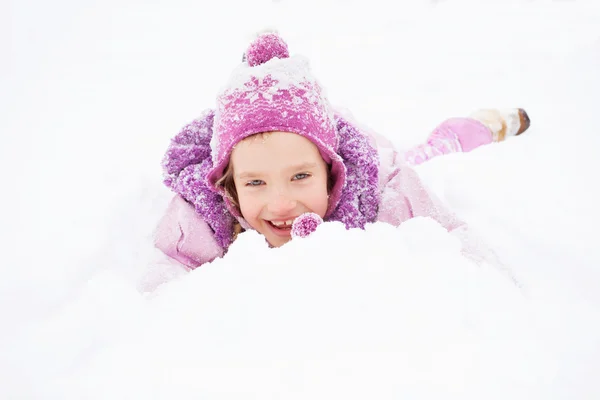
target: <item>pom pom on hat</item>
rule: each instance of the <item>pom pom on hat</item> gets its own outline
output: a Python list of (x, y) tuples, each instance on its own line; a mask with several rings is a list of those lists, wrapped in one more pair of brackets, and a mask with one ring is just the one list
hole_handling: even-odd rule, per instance
[(301, 237), (303, 238), (308, 236), (314, 232), (317, 228), (324, 220), (317, 214), (313, 213), (304, 213), (295, 219), (292, 225), (291, 234), (293, 238)]
[(245, 54), (247, 63), (251, 66), (255, 66), (263, 64), (276, 57), (280, 59), (289, 58), (289, 52), (287, 44), (278, 34), (271, 32), (260, 34), (249, 46)]

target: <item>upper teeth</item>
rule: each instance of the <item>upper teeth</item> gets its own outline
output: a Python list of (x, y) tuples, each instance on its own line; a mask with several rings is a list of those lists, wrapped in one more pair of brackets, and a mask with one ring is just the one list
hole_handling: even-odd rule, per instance
[(289, 220), (287, 221), (281, 221), (275, 222), (277, 221), (272, 221), (272, 223), (276, 226), (280, 226), (291, 225), (293, 221), (294, 220)]

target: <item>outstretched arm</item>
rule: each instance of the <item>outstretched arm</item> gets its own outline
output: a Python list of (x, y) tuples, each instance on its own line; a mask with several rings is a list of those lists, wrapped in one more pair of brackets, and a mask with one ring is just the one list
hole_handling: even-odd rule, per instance
[(411, 218), (419, 216), (430, 216), (450, 231), (466, 224), (452, 212), (428, 189), (414, 169), (406, 163), (404, 154), (397, 151), (392, 143), (386, 138), (374, 132), (369, 132), (377, 147), (380, 164), (379, 174), (380, 200), (378, 215), (378, 221), (389, 223), (395, 226), (399, 226), (403, 222)]

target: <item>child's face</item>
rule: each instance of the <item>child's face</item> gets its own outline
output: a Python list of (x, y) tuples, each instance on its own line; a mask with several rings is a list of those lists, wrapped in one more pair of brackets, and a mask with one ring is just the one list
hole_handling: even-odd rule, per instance
[(328, 207), (328, 194), (327, 189), (328, 169), (317, 148), (311, 141), (297, 134), (285, 132), (273, 132), (249, 137), (236, 145), (231, 155), (235, 186), (242, 215), (251, 226), (265, 237), (272, 246), (279, 247), (291, 239), (291, 222), (302, 213), (312, 212), (324, 217)]

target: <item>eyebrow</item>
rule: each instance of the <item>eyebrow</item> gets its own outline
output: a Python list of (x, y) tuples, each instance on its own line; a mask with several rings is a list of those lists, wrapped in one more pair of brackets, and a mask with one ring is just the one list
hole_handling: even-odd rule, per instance
[[(287, 168), (287, 170), (297, 171), (301, 170), (305, 170), (313, 168), (314, 168), (318, 165), (314, 162), (306, 162)], [(234, 175), (239, 179), (244, 179), (257, 177), (261, 175), (263, 173), (258, 172), (248, 171), (243, 171), (238, 174)]]
[(297, 170), (304, 170), (308, 169), (315, 168), (317, 164), (314, 162), (307, 162), (292, 166), (287, 169), (296, 171)]
[(239, 178), (237, 179), (242, 179), (256, 177), (260, 175), (259, 173), (253, 172), (243, 172), (239, 174), (235, 174), (235, 177)]

